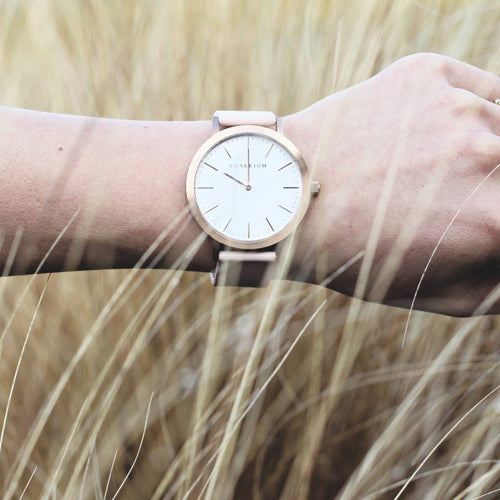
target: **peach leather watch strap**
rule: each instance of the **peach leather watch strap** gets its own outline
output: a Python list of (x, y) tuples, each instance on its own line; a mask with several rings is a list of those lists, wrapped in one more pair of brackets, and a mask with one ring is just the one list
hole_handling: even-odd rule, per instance
[(256, 125), (266, 127), (280, 132), (281, 127), (280, 118), (276, 116), (273, 112), (267, 111), (248, 111), (226, 110), (220, 110), (215, 112), (212, 118), (212, 122), (214, 133), (233, 126), (244, 125)]
[(214, 271), (211, 273), (212, 283), (216, 286), (224, 285), (229, 286), (235, 286), (258, 287), (267, 285), (270, 278), (272, 265), (276, 260), (276, 252), (271, 249), (264, 249), (265, 251), (256, 251), (234, 250), (219, 250)]
[[(258, 250), (243, 250), (227, 248), (221, 248), (220, 244), (214, 240), (214, 257), (215, 267), (211, 274), (212, 282), (215, 285), (258, 287), (267, 285), (271, 275), (272, 264), (276, 261), (276, 255), (275, 246)], [(270, 111), (248, 111), (222, 110), (215, 112), (212, 118), (212, 122), (214, 133), (227, 128), (240, 125), (257, 125), (280, 131), (280, 118)]]

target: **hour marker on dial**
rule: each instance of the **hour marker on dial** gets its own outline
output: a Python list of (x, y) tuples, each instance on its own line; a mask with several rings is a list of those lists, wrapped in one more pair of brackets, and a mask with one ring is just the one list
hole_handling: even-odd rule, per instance
[(268, 218), (266, 216), (266, 220), (272, 231), (274, 232), (274, 229), (270, 222)]
[(231, 156), (229, 152), (228, 151), (225, 146), (222, 146), (225, 151), (229, 157), (230, 159), (231, 157)]
[(299, 187), (297, 186), (284, 186), (283, 189), (299, 189)]
[(210, 164), (206, 162), (203, 163), (208, 166), (214, 170), (217, 171), (219, 170)]
[(280, 171), (284, 169), (293, 163), (294, 162), (290, 162), (278, 169), (278, 171)]
[(230, 218), (225, 226), (223, 230), (223, 232), (226, 231), (227, 227), (228, 227), (230, 222), (231, 222), (232, 218)]
[(286, 211), (290, 213), (294, 213), (293, 212), (286, 208), (281, 205), (279, 205), (279, 207)]
[(210, 212), (219, 206), (218, 204), (214, 206), (205, 212), (205, 214), (209, 213)]

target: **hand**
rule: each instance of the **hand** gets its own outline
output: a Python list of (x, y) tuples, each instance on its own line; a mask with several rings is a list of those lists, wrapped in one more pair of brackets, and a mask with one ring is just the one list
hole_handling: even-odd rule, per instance
[(249, 186), (245, 184), (231, 175), (225, 172), (223, 172), (226, 176), (239, 184), (245, 187), (246, 188)]
[(500, 279), (500, 166), (500, 106), (493, 102), (500, 97), (500, 77), (447, 57), (431, 54), (417, 54), (399, 60), (369, 80), (325, 99), (284, 120), (285, 131), (298, 145), (322, 186), (320, 195), (312, 201), (311, 207), (297, 233), (296, 271), (312, 260), (317, 263), (316, 269), (304, 279), (319, 283), (358, 253), (363, 252), (364, 257), (327, 285), (342, 292), (379, 302), (410, 307), (416, 294), (415, 308), (455, 315), (467, 315), (479, 312), (500, 313), (499, 287)]
[(249, 141), (249, 137), (247, 137), (247, 178), (247, 186), (250, 186), (250, 156)]

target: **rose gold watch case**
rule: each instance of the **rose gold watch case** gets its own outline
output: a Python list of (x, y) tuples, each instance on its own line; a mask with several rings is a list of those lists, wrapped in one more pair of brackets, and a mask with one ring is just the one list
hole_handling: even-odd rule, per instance
[[(265, 127), (254, 125), (242, 125), (228, 128), (214, 134), (198, 149), (191, 162), (188, 170), (186, 182), (186, 192), (189, 208), (193, 216), (202, 229), (215, 240), (230, 247), (241, 249), (260, 249), (278, 243), (293, 232), (305, 215), (311, 198), (311, 176), (303, 157), (293, 143), (280, 133)], [(244, 134), (264, 135), (280, 143), (295, 159), (301, 171), (303, 187), (299, 207), (293, 219), (280, 231), (269, 238), (252, 241), (242, 241), (226, 237), (210, 225), (203, 217), (196, 201), (195, 192), (195, 176), (202, 159), (213, 147), (231, 137)]]

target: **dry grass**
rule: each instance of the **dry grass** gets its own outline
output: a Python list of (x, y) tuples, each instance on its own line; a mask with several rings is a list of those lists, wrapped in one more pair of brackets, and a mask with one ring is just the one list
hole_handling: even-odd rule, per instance
[[(180, 272), (116, 270), (0, 279), (0, 416), (3, 420), (0, 456), (0, 488), (3, 499), (23, 498), (112, 498), (119, 489), (117, 498), (304, 498), (393, 499), (411, 477), (401, 498), (458, 499), (499, 498), (500, 478), (500, 395), (494, 391), (499, 385), (500, 319), (495, 317), (460, 320), (414, 312), (404, 349), (400, 348), (407, 311), (359, 303), (318, 287), (280, 282), (265, 290), (213, 290), (206, 276)], [(0, 103), (6, 105), (68, 113), (141, 119), (206, 119), (217, 108), (261, 108), (289, 114), (336, 90), (367, 78), (400, 56), (419, 51), (440, 52), (500, 73), (500, 6), (498, 2), (378, 0), (169, 1), (4, 1), (0, 1)]]

